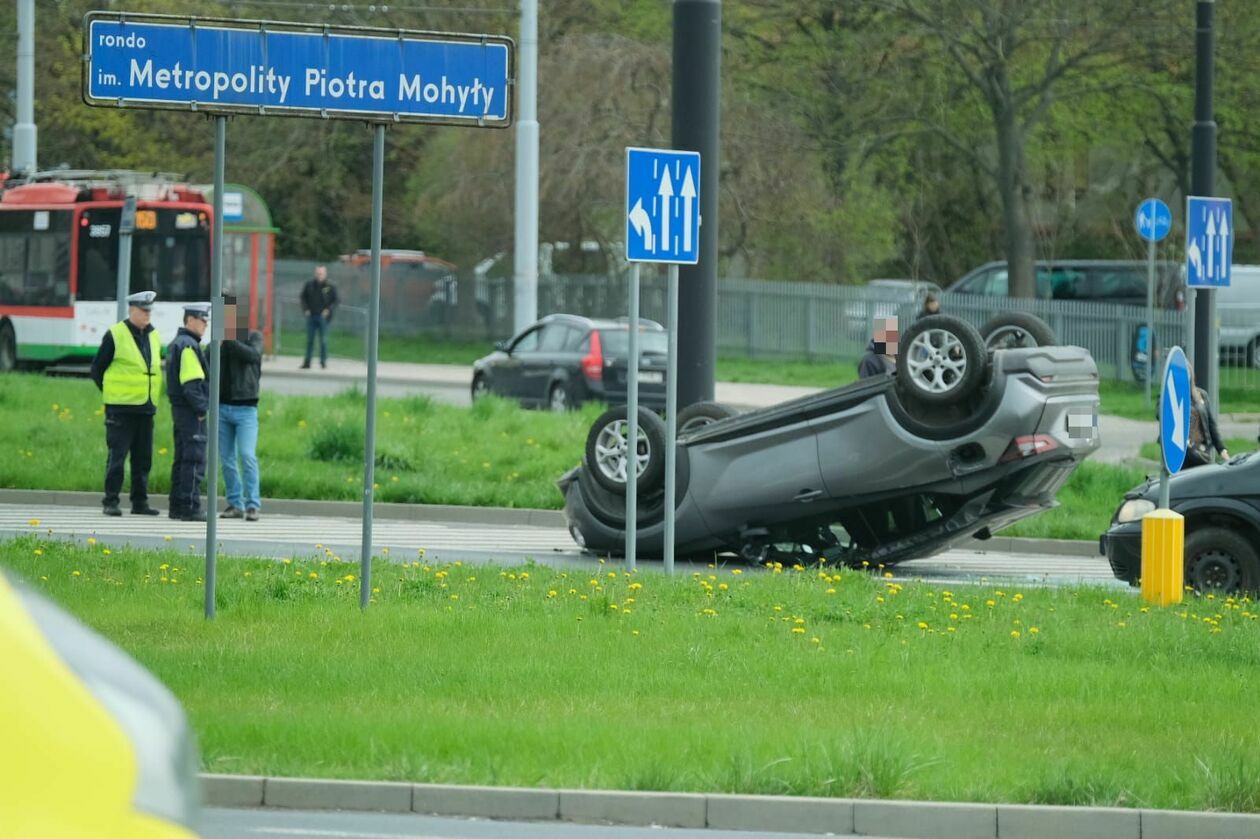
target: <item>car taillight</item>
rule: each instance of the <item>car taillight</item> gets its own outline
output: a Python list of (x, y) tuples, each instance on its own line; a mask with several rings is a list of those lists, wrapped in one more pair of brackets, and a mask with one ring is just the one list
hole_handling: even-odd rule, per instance
[(1048, 435), (1040, 434), (1016, 437), (1010, 444), (999, 460), (999, 463), (1005, 463), (1044, 454), (1059, 447), (1053, 438)]
[(600, 337), (598, 331), (592, 331), (590, 335), (590, 351), (581, 359), (581, 368), (585, 377), (591, 380), (598, 381), (602, 380), (603, 358)]

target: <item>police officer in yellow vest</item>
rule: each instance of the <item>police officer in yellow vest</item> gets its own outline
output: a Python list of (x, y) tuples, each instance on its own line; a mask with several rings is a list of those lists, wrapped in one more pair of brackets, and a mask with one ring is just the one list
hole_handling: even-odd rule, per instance
[(138, 515), (157, 515), (158, 511), (148, 504), (148, 480), (152, 462), (153, 424), (162, 385), (159, 335), (150, 322), (152, 306), (156, 298), (156, 292), (144, 291), (128, 296), (129, 311), (127, 319), (116, 324), (106, 333), (91, 366), (91, 376), (103, 395), (108, 453), (105, 478), (104, 515), (121, 516), (119, 502), (126, 460), (130, 455), (131, 467), (130, 497), (132, 513)]
[(209, 304), (191, 304), (184, 307), (183, 325), (168, 348), (165, 365), (167, 390), (172, 406), (174, 457), (171, 480), (169, 514), (171, 518), (186, 521), (206, 521), (206, 513), (201, 507), (200, 485), (206, 469), (207, 415), (210, 400), (207, 362), (202, 352), (200, 342), (206, 331), (210, 312)]

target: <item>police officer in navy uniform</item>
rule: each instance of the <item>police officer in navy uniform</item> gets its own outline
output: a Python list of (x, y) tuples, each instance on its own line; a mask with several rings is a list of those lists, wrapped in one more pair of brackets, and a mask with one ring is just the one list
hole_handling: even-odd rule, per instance
[(165, 364), (167, 388), (172, 408), (174, 451), (171, 480), (169, 514), (171, 518), (184, 521), (206, 521), (206, 513), (201, 507), (200, 488), (206, 465), (207, 426), (206, 419), (210, 401), (207, 363), (200, 344), (207, 328), (210, 312), (209, 304), (191, 304), (184, 307), (183, 325), (169, 347)]
[(103, 511), (106, 516), (121, 516), (120, 498), (126, 460), (131, 460), (130, 508), (135, 515), (157, 515), (159, 511), (150, 506), (148, 499), (148, 480), (152, 462), (153, 424), (162, 384), (159, 334), (150, 323), (152, 307), (157, 295), (151, 290), (128, 296), (128, 318), (114, 325), (106, 333), (91, 366), (91, 377), (103, 395), (108, 453), (105, 476)]

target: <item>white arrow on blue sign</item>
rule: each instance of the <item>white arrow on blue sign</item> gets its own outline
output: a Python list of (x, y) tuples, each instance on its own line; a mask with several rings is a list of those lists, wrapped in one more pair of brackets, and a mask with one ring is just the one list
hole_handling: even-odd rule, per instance
[(700, 218), (698, 197), (700, 190), (701, 158), (698, 152), (635, 148), (627, 148), (626, 209), (626, 238), (627, 260), (633, 262), (698, 264)]
[(1187, 238), (1186, 249), (1187, 287), (1206, 288), (1226, 287), (1230, 285), (1233, 245), (1235, 233), (1231, 199), (1190, 196), (1187, 200)]
[(1140, 236), (1147, 241), (1158, 242), (1164, 239), (1169, 233), (1172, 223), (1171, 211), (1167, 204), (1158, 198), (1149, 198), (1142, 202), (1137, 209), (1135, 216), (1135, 226)]
[(1183, 467), (1189, 443), (1190, 414), (1193, 397), (1187, 359), (1181, 347), (1173, 347), (1169, 353), (1165, 366), (1159, 416), (1161, 444), (1165, 466), (1170, 474), (1176, 474)]

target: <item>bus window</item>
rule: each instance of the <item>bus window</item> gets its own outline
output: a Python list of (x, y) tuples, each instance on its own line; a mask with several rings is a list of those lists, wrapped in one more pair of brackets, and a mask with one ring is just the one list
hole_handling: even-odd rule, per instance
[(121, 212), (119, 208), (93, 208), (82, 213), (79, 230), (77, 293), (76, 299), (80, 301), (114, 301), (116, 296), (118, 247), (117, 228)]
[(25, 236), (18, 234), (0, 234), (0, 304), (16, 305), (21, 303), (24, 292), (25, 248), (26, 244)]
[(49, 232), (31, 233), (28, 242), (25, 304), (37, 306), (70, 306), (69, 265), (69, 238), (67, 232)]
[(0, 304), (49, 307), (70, 305), (69, 239), (70, 213), (53, 211), (15, 211), (0, 212)]
[[(157, 292), (159, 301), (174, 302), (208, 301), (210, 292), (209, 235), (208, 223), (198, 215), (185, 210), (158, 209), (155, 230), (137, 230), (132, 237), (130, 292), (152, 290)], [(117, 280), (118, 248), (117, 223), (120, 212), (116, 209), (92, 209), (88, 222), (80, 227), (79, 300), (114, 300)]]

